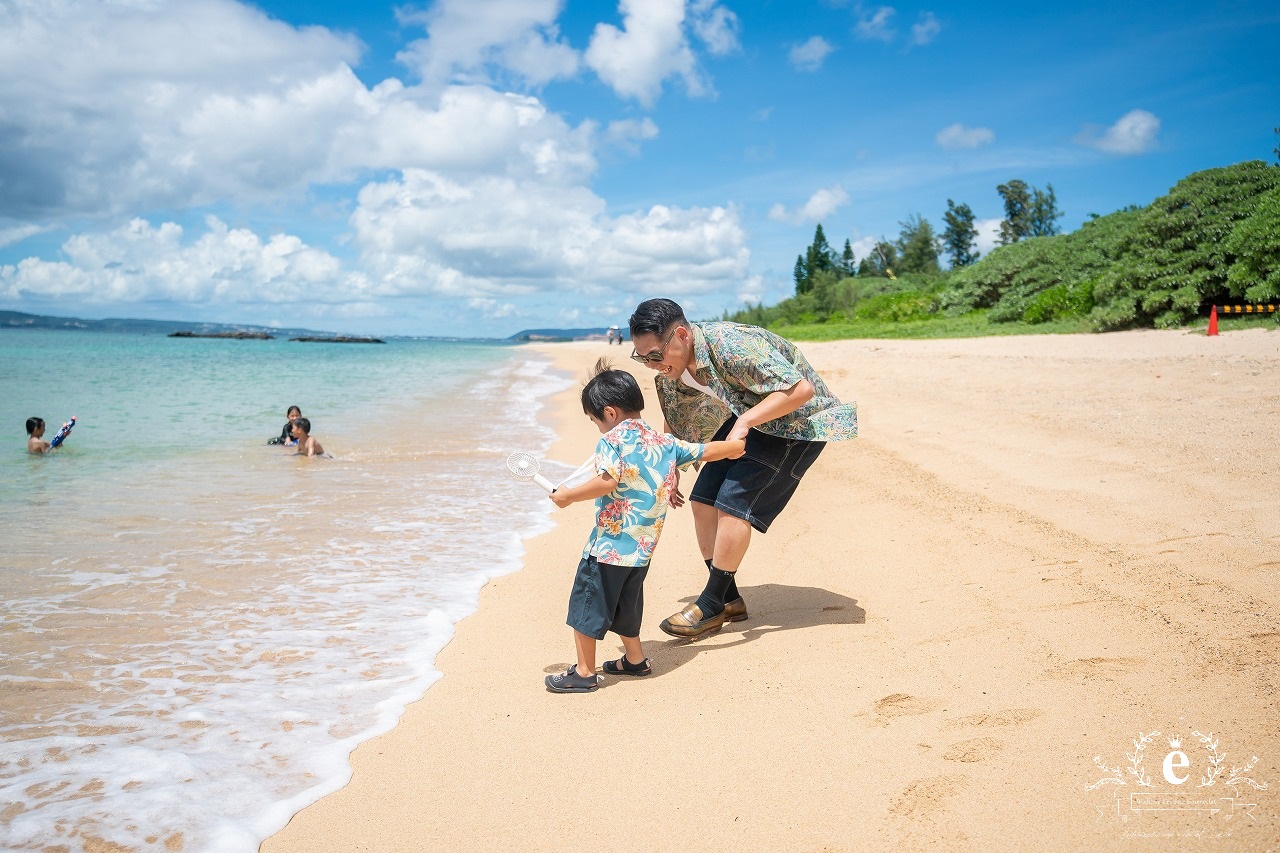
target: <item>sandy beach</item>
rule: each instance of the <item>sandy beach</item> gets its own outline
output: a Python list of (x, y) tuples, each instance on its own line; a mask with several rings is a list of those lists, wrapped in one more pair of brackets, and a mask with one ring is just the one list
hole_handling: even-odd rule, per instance
[[(643, 642), (656, 673), (645, 680), (608, 678), (595, 694), (564, 697), (543, 690), (542, 675), (565, 669), (574, 652), (564, 610), (574, 568), (591, 520), (590, 504), (557, 511), (555, 530), (527, 542), (523, 570), (491, 581), (436, 663), (444, 675), (390, 732), (356, 749), (350, 785), (304, 810), (260, 848), (267, 853), (331, 851), (732, 849), (793, 851), (896, 850), (1280, 850), (1280, 387), (1280, 331), (1245, 330), (1213, 337), (1178, 331), (931, 341), (849, 341), (801, 345), (837, 394), (859, 404), (861, 436), (828, 447), (768, 536), (756, 536), (738, 578), (751, 618), (690, 644), (661, 634), (657, 623), (699, 592), (705, 579), (688, 509), (672, 510), (648, 578)], [(661, 424), (650, 371), (625, 359), (629, 347), (574, 343), (536, 346), (579, 380), (601, 354), (638, 374), (651, 423)], [(589, 453), (599, 435), (579, 409), (576, 384), (549, 407), (559, 439), (548, 455), (573, 463)], [(621, 649), (611, 638), (600, 645), (602, 660)]]

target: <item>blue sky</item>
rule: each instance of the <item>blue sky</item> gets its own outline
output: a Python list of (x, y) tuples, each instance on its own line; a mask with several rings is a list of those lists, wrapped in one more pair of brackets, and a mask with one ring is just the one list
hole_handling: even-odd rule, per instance
[(143, 317), (300, 326), (356, 333), (503, 337), (528, 327), (582, 327), (623, 323), (639, 299), (669, 295), (697, 318), (791, 294), (793, 265), (820, 221), (835, 248), (850, 240), (859, 257), (915, 214), (941, 228), (948, 198), (971, 205), (983, 229), (978, 248), (988, 251), (1002, 211), (996, 185), (1016, 178), (1056, 192), (1064, 229), (1131, 204), (1146, 205), (1191, 172), (1252, 159), (1272, 161), (1280, 115), (1280, 8), (1274, 2), (1075, 4), (1068, 8), (997, 2), (895, 5), (817, 0), (451, 0), (401, 5), (305, 0), (0, 0), (0, 309), (88, 317)]

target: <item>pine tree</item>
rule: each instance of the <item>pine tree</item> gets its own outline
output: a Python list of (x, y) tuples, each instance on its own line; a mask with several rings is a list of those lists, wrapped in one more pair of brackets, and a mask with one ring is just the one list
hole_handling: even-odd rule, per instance
[(840, 261), (839, 268), (843, 275), (847, 277), (852, 277), (855, 273), (855, 259), (850, 240), (846, 239)]
[(957, 205), (949, 198), (947, 204), (947, 212), (943, 215), (947, 226), (942, 237), (945, 249), (950, 258), (951, 267), (955, 269), (971, 265), (978, 260), (980, 254), (974, 247), (978, 234), (972, 209), (966, 204)]
[(899, 272), (906, 273), (930, 273), (939, 271), (938, 254), (941, 248), (930, 223), (918, 215), (913, 215), (904, 222), (900, 223), (902, 230), (896, 246), (900, 253)]
[(1046, 192), (1033, 188), (1032, 197), (1028, 217), (1030, 232), (1030, 236), (1052, 236), (1061, 232), (1055, 221), (1065, 215), (1056, 208), (1056, 198), (1052, 185), (1048, 183)]
[(798, 255), (796, 261), (794, 270), (795, 292), (797, 296), (804, 294), (810, 289), (810, 283), (803, 257)]
[(806, 258), (806, 266), (807, 276), (811, 278), (820, 271), (830, 270), (834, 268), (833, 254), (826, 237), (822, 226), (819, 222), (816, 227), (813, 243), (809, 246)]
[(999, 241), (1001, 245), (1012, 244), (1031, 235), (1029, 216), (1030, 216), (1031, 198), (1028, 185), (1022, 180), (1015, 179), (1006, 184), (999, 185), (996, 190), (1002, 198), (1005, 210), (1005, 219), (1001, 222)]

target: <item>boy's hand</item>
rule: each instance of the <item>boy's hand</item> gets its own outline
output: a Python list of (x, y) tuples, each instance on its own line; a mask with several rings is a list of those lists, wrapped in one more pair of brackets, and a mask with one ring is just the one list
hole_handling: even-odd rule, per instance
[(746, 444), (745, 439), (732, 439), (725, 442), (735, 446), (729, 453), (727, 458), (731, 459), (735, 459), (739, 458), (745, 454)]

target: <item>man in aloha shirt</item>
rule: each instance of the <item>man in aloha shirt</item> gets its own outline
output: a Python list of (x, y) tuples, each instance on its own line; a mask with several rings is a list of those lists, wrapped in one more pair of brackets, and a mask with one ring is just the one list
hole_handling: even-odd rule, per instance
[[(752, 529), (765, 533), (827, 441), (851, 440), (857, 433), (856, 407), (838, 400), (794, 344), (760, 327), (724, 322), (689, 323), (679, 305), (666, 298), (643, 301), (629, 320), (634, 359), (657, 371), (656, 384), (667, 432), (687, 441), (702, 442), (714, 439), (747, 439), (747, 452), (742, 458), (706, 464), (690, 494), (699, 546), (711, 576), (699, 598), (659, 626), (674, 637), (695, 638), (720, 629), (725, 622), (747, 619), (746, 605), (737, 589), (735, 575), (748, 548)], [(671, 505), (680, 506), (685, 498), (676, 487), (671, 496)]]

